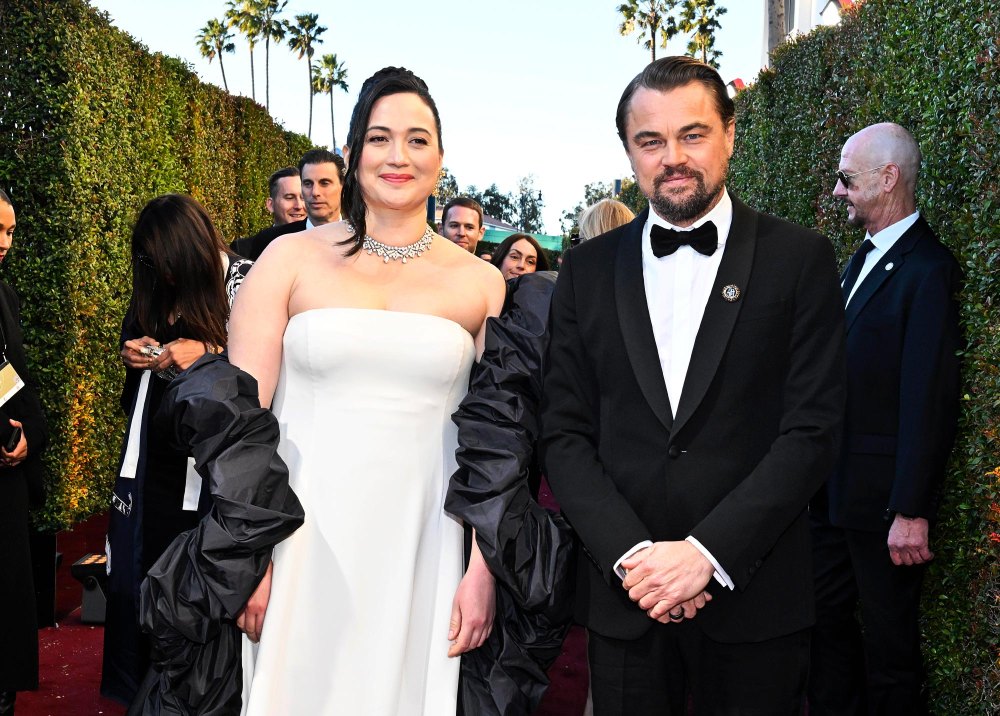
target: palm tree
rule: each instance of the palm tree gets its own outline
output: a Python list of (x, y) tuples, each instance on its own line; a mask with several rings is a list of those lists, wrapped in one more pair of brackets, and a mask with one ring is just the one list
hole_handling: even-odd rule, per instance
[(284, 39), (286, 31), (286, 24), (277, 18), (287, 4), (288, 0), (257, 0), (260, 4), (259, 16), (260, 22), (260, 37), (264, 38), (265, 48), (265, 81), (266, 85), (265, 96), (265, 105), (269, 110), (269, 46), (272, 39), (276, 44)]
[(307, 136), (311, 139), (311, 132), (314, 94), (313, 90), (312, 65), (311, 59), (315, 51), (313, 45), (322, 43), (319, 37), (327, 28), (318, 25), (318, 14), (310, 13), (295, 16), (296, 24), (287, 24), (287, 31), (289, 35), (289, 48), (297, 54), (298, 59), (307, 58), (307, 69), (309, 84), (309, 119)]
[(217, 19), (212, 19), (202, 28), (200, 34), (196, 36), (199, 50), (202, 56), (208, 59), (209, 63), (218, 55), (225, 89), (228, 93), (228, 85), (223, 64), (222, 53), (233, 53), (236, 47), (232, 41), (233, 37), (224, 23)]
[[(618, 28), (621, 36), (628, 36), (638, 28), (640, 32), (638, 42), (651, 51), (652, 61), (656, 59), (657, 34), (661, 37), (660, 46), (665, 48), (670, 39), (678, 34), (678, 27), (672, 13), (680, 0), (628, 0), (617, 9), (625, 18)], [(649, 38), (644, 40), (644, 35), (648, 30)]]
[(688, 54), (718, 69), (718, 58), (722, 55), (721, 51), (715, 49), (715, 33), (721, 26), (718, 18), (727, 13), (726, 7), (716, 7), (716, 0), (687, 0), (681, 15), (680, 29), (684, 32), (693, 33), (687, 49)]
[(260, 0), (229, 0), (226, 15), (227, 23), (230, 28), (235, 28), (246, 38), (249, 49), (251, 76), (251, 89), (252, 97), (255, 102), (255, 80), (254, 51), (256, 43), (261, 38), (260, 13)]
[(327, 54), (322, 56), (318, 64), (312, 68), (313, 86), (314, 93), (327, 93), (330, 98), (330, 105), (332, 140), (331, 150), (335, 151), (337, 146), (335, 132), (332, 91), (339, 88), (346, 92), (348, 91), (347, 76), (347, 70), (343, 62), (338, 62), (336, 54)]

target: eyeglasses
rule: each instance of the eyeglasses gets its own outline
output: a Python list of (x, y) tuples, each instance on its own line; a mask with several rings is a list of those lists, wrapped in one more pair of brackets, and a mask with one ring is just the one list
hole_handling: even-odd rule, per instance
[(846, 189), (851, 189), (851, 179), (862, 174), (878, 171), (889, 164), (884, 164), (874, 168), (857, 172), (850, 174), (846, 174), (841, 170), (837, 170), (836, 175), (837, 179), (841, 182)]

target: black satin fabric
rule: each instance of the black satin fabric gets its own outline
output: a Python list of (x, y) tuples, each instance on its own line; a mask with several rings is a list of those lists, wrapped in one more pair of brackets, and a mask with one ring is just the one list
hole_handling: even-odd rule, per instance
[(141, 588), (140, 623), (152, 639), (153, 664), (128, 714), (239, 714), (241, 706), (242, 670), (241, 665), (242, 639), (234, 621), (265, 573), (274, 546), (303, 524), (304, 510), (288, 485), (288, 469), (277, 453), (279, 430), (275, 417), (259, 405), (256, 381), (220, 356), (207, 354), (170, 384), (152, 425), (181, 450), (189, 450), (211, 494), (212, 508), (195, 529), (179, 534), (150, 570)]
[(458, 424), (458, 470), (452, 477), (444, 507), (476, 530), (478, 544), (497, 583), (497, 608), (493, 631), (484, 645), (462, 656), (459, 713), (471, 716), (530, 714), (538, 705), (548, 684), (546, 670), (558, 655), (572, 616), (574, 537), (567, 521), (536, 503), (529, 477), (535, 463), (535, 444), (539, 431), (539, 407), (544, 358), (547, 350), (549, 304), (557, 275), (551, 271), (524, 275), (510, 283), (502, 317), (488, 320), (483, 357), (473, 370), (469, 392), (452, 419)]

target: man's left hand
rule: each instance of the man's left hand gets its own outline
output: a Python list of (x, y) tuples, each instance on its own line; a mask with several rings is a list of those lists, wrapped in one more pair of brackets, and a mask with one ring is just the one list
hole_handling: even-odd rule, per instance
[[(687, 541), (658, 542), (636, 553), (620, 564), (628, 572), (622, 584), (629, 592), (629, 597), (648, 613), (654, 606), (666, 611), (701, 594), (712, 578), (715, 568), (699, 550)], [(655, 619), (661, 615), (649, 615)]]
[(922, 564), (931, 560), (934, 556), (929, 547), (929, 524), (927, 519), (919, 517), (909, 518), (896, 514), (889, 531), (887, 543), (892, 562), (897, 566), (909, 566)]

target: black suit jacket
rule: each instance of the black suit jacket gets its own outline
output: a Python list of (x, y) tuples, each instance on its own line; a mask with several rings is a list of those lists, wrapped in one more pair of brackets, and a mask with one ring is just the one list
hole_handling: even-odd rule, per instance
[[(833, 465), (844, 406), (843, 311), (832, 246), (818, 234), (752, 210), (734, 198), (731, 231), (696, 341), (680, 402), (673, 418), (656, 349), (644, 291), (640, 246), (646, 211), (629, 224), (567, 252), (551, 306), (552, 333), (544, 391), (542, 446), (545, 470), (555, 495), (583, 544), (578, 572), (577, 617), (597, 633), (616, 638), (637, 638), (654, 623), (629, 597), (612, 571), (613, 564), (640, 540), (682, 540), (691, 534), (707, 548), (735, 582), (736, 591), (712, 588), (716, 597), (695, 619), (709, 636), (724, 643), (758, 641), (805, 628), (813, 622), (813, 593), (806, 505)], [(721, 293), (727, 285), (740, 288), (739, 300), (727, 302)]]
[(958, 263), (922, 217), (902, 235), (859, 285), (846, 310), (847, 338), (848, 395), (843, 445), (837, 467), (827, 485), (831, 523), (842, 527), (883, 532), (888, 526), (886, 510), (934, 519), (938, 490), (955, 436), (959, 406), (960, 368), (957, 352), (960, 346), (959, 312), (957, 298), (962, 275)]
[(230, 246), (231, 250), (240, 256), (254, 261), (258, 260), (266, 247), (277, 237), (290, 233), (300, 232), (306, 230), (306, 219), (282, 225), (269, 227), (252, 236), (236, 239)]

